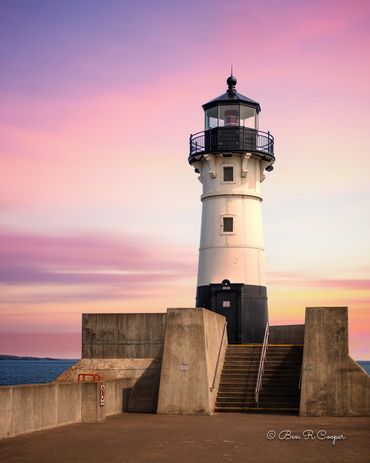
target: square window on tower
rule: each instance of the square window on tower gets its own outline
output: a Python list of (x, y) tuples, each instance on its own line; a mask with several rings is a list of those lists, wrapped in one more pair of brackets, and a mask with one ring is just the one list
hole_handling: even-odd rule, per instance
[(234, 170), (233, 166), (224, 166), (223, 169), (223, 181), (226, 182), (233, 182), (234, 180)]
[(221, 230), (225, 233), (232, 233), (233, 231), (233, 218), (231, 217), (223, 217), (223, 230)]

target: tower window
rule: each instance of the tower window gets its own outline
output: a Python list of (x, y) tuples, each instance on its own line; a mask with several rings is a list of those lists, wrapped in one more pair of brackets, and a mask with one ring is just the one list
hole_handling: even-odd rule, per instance
[(223, 217), (223, 231), (224, 233), (231, 232), (232, 234), (233, 230), (233, 218), (231, 217)]
[(224, 166), (223, 169), (223, 181), (226, 182), (233, 182), (234, 180), (234, 174), (233, 176), (234, 168), (231, 166)]

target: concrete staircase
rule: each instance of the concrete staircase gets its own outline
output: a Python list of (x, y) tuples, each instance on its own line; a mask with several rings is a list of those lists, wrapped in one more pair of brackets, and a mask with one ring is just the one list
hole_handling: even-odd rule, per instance
[(251, 344), (249, 345), (228, 345), (218, 391), (215, 412), (242, 412), (263, 413), (298, 414), (300, 397), (299, 382), (302, 361), (303, 345), (268, 345), (258, 406), (255, 400), (255, 390), (258, 373), (262, 344)]

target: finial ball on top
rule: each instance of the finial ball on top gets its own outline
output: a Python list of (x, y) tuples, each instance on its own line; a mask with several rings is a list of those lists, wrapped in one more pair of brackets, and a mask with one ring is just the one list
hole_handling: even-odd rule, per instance
[(227, 85), (230, 87), (232, 87), (236, 85), (237, 81), (237, 79), (232, 75), (229, 77), (228, 77), (227, 81)]

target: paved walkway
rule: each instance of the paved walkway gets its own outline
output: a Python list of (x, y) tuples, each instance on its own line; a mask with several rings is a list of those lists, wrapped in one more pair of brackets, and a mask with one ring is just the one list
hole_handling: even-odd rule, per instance
[[(6, 463), (20, 462), (51, 463), (174, 463), (267, 462), (271, 463), (324, 462), (347, 462), (370, 463), (370, 418), (303, 418), (292, 416), (237, 414), (220, 414), (212, 416), (170, 416), (135, 414), (123, 414), (108, 418), (105, 422), (88, 424), (75, 424), (29, 434), (0, 441), (0, 461)], [(268, 431), (279, 433), (284, 430), (289, 430), (297, 437), (293, 440), (281, 440), (277, 437), (271, 440), (266, 437)], [(333, 446), (331, 441), (318, 439), (316, 432), (323, 429), (329, 435), (343, 435), (346, 439), (337, 441)], [(306, 440), (299, 438), (305, 430), (312, 430), (315, 438)]]

